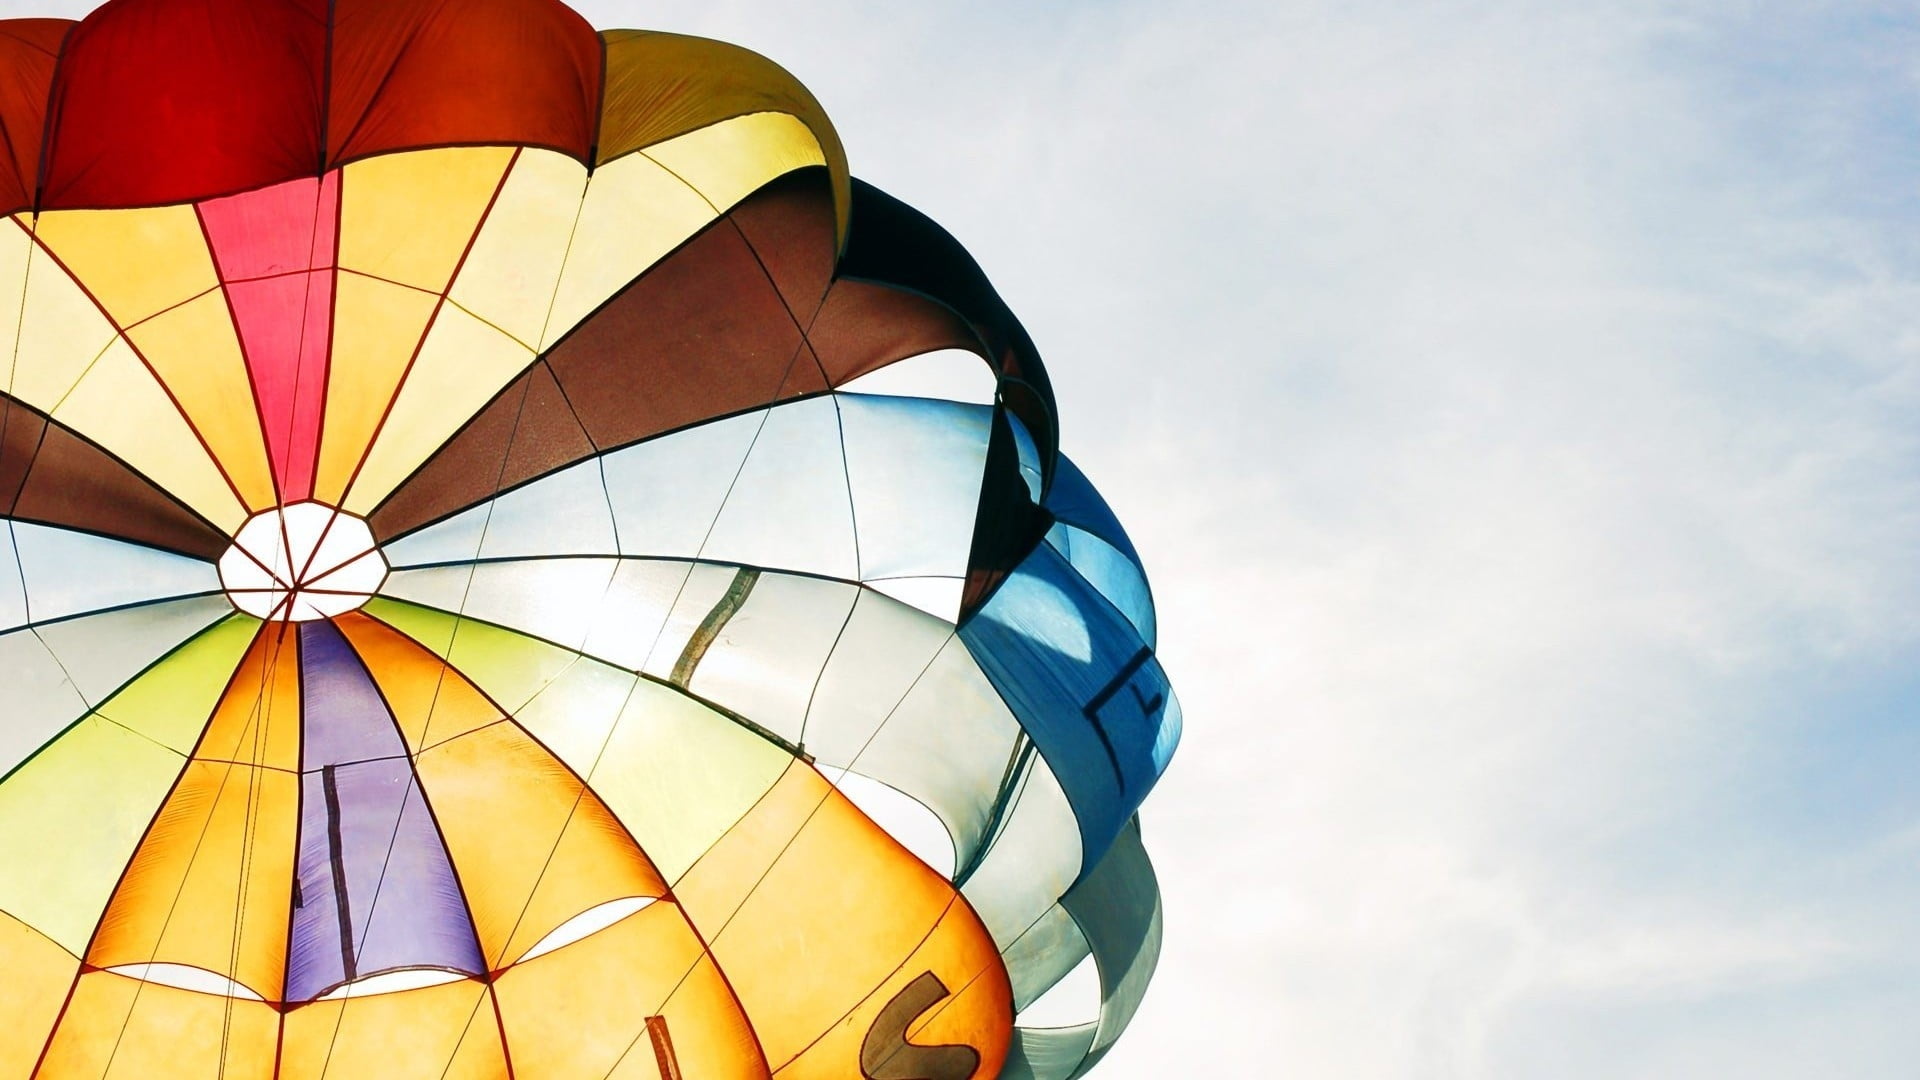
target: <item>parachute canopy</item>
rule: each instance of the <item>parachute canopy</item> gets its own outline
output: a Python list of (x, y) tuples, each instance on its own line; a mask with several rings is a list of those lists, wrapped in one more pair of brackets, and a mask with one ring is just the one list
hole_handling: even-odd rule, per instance
[[(1179, 712), (1156, 657), (1153, 606), (1135, 548), (1091, 484), (1058, 450), (1055, 401), (1033, 344), (958, 243), (919, 213), (849, 176), (839, 139), (811, 94), (767, 59), (715, 41), (591, 27), (548, 0), (115, 0), (86, 19), (0, 21), (0, 516), (0, 1077), (528, 1077), (1064, 1079), (1095, 1062), (1133, 1013), (1158, 952), (1160, 904), (1134, 815), (1178, 741)], [(963, 401), (899, 391), (962, 353), (983, 390)]]

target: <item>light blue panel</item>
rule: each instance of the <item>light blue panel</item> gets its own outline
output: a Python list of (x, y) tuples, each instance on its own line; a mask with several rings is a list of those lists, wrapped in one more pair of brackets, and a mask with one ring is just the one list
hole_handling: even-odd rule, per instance
[(390, 565), (397, 568), (491, 559), (561, 555), (618, 555), (607, 495), (601, 484), (599, 462), (591, 459), (558, 471), (387, 545), (384, 550)]
[(731, 564), (816, 574), (852, 581), (859, 580), (852, 509), (843, 460), (838, 412), (832, 395), (784, 404), (767, 412), (765, 420), (697, 557)]
[(1028, 488), (1031, 501), (1040, 503), (1043, 483), (1043, 472), (1037, 446), (1026, 426), (1009, 410), (1005, 415), (1016, 441), (1021, 475)]
[(1043, 505), (1057, 519), (1101, 537), (1139, 566), (1139, 557), (1126, 532), (1103, 498), (1080, 469), (1063, 454), (1057, 457), (1053, 483)]
[(11, 531), (25, 588), (27, 613), (35, 623), (165, 598), (222, 591), (215, 564), (149, 547), (62, 528), (13, 521)]
[(1058, 521), (1049, 532), (1047, 539), (1073, 566), (1079, 573), (1117, 608), (1134, 626), (1148, 645), (1155, 645), (1157, 632), (1155, 611), (1146, 579), (1135, 562), (1100, 536)]
[(705, 424), (621, 449), (602, 458), (623, 555), (690, 556), (700, 549), (767, 415), (763, 410)]
[(1152, 651), (1131, 624), (1050, 546), (1043, 543), (1011, 574), (960, 631), (963, 641), (1050, 765), (1067, 794), (1081, 828), (1085, 867), (1098, 861), (1153, 786), (1178, 740), (1178, 718), (1168, 681)]
[(10, 520), (0, 530), (0, 631), (23, 625), (27, 620), (26, 599), (14, 546), (12, 533), (15, 523)]
[(991, 407), (925, 399), (842, 394), (839, 398), (847, 469), (852, 489), (858, 532), (861, 576), (866, 579), (918, 576), (965, 577), (992, 417)]

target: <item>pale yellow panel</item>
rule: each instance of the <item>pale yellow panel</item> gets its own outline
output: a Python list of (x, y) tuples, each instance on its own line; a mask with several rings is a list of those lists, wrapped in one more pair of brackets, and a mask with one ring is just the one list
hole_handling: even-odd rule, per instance
[(716, 212), (728, 209), (775, 177), (804, 166), (825, 164), (825, 158), (816, 138), (801, 120), (787, 113), (764, 112), (733, 118), (647, 148), (644, 152), (700, 192)]
[(41, 214), (35, 231), (41, 242), (55, 254), (120, 327), (126, 327), (214, 287), (218, 278), (196, 213), (190, 204), (142, 209), (53, 211)]
[(279, 1013), (264, 1002), (230, 998), (141, 981), (111, 972), (90, 972), (80, 978), (36, 1080), (266, 1080), (273, 1076), (279, 1028)]
[(115, 340), (52, 414), (55, 419), (89, 436), (230, 535), (237, 530), (248, 514), (182, 415), (157, 384), (141, 360), (123, 340)]
[(6, 973), (7, 986), (0, 994), (0, 1065), (0, 1077), (25, 1077), (30, 1075), (42, 1047), (67, 996), (78, 969), (78, 960), (48, 939), (7, 914), (0, 912), (0, 970)]
[(589, 184), (540, 348), (545, 349), (654, 263), (715, 218), (714, 208), (673, 174), (643, 154), (630, 154), (596, 170)]
[(224, 295), (216, 291), (169, 310), (127, 331), (129, 338), (177, 402), (253, 511), (268, 509), (278, 503), (246, 365)]
[(0, 345), (7, 359), (0, 367), (0, 389), (45, 411), (51, 411), (118, 332), (54, 259), (38, 248), (16, 218), (7, 226), (0, 226)]
[(337, 278), (331, 364), (315, 499), (337, 505), (362, 460), (440, 302), (438, 296), (351, 273), (341, 273)]
[(534, 361), (533, 351), (452, 304), (445, 304), (439, 312), (357, 479), (353, 483), (344, 507), (355, 513), (366, 515), (503, 387)]
[(548, 151), (524, 149), (516, 160), (448, 295), (464, 308), (530, 346), (542, 339), (587, 183), (586, 169), (572, 157)]
[(343, 170), (339, 265), (437, 293), (443, 292), (488, 206), (513, 155), (512, 147), (459, 147), (382, 155), (350, 164)]

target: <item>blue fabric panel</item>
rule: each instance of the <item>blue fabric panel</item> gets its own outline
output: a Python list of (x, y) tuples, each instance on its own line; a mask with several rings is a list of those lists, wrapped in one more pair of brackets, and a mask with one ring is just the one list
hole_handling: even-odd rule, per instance
[(1079, 821), (1084, 853), (1082, 867), (1096, 865), (1157, 780), (1178, 738), (1178, 713), (1165, 675), (1152, 651), (1130, 623), (1051, 546), (1043, 543), (1016, 569), (960, 632), (963, 641), (1057, 776)]
[(1043, 505), (1057, 519), (1099, 536), (1121, 552), (1138, 567), (1140, 563), (1138, 554), (1117, 518), (1097, 490), (1079, 468), (1062, 453), (1057, 458), (1053, 481)]
[(1149, 646), (1157, 645), (1156, 618), (1149, 587), (1138, 565), (1125, 554), (1097, 534), (1057, 521), (1048, 533), (1047, 541), (1071, 563), (1073, 567), (1129, 620)]

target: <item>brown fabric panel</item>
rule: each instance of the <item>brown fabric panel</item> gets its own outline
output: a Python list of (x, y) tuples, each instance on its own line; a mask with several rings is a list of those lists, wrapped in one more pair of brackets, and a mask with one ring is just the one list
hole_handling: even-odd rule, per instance
[(961, 349), (976, 353), (986, 360), (986, 347), (965, 320), (951, 309), (916, 294), (870, 282), (845, 279), (835, 282), (808, 336), (832, 384), (836, 387), (899, 360), (938, 350)]
[[(376, 535), (388, 540), (488, 498), (512, 485), (583, 458), (698, 422), (828, 389), (815, 354), (806, 346), (789, 304), (804, 317), (819, 307), (832, 265), (832, 235), (822, 221), (824, 177), (811, 169), (811, 186), (806, 176), (777, 179), (716, 221), (629, 285), (550, 350), (543, 361), (503, 392), (389, 497), (370, 519)], [(496, 484), (505, 439), (521, 406), (522, 389), (552, 378), (565, 398), (527, 392), (520, 437), (580, 424), (586, 439), (569, 443), (549, 439), (538, 453), (516, 450), (507, 475)], [(770, 274), (788, 290), (784, 296), (770, 281)]]
[(785, 69), (756, 53), (724, 42), (652, 31), (613, 30), (604, 32), (606, 64), (596, 165), (734, 116), (763, 112), (783, 112), (799, 118), (818, 138), (830, 170), (837, 236), (844, 241), (850, 196), (846, 156), (835, 129), (813, 95)]
[(329, 162), (335, 163), (383, 152), (433, 145), (487, 143), (551, 147), (588, 161), (600, 98), (602, 57), (600, 38), (580, 15), (555, 0), (335, 0), (326, 139)]
[(59, 50), (74, 21), (61, 19), (18, 19), (0, 21), (0, 215), (32, 207), (37, 185), (41, 146), (45, 128), (46, 109)]
[(369, 522), (376, 538), (384, 541), (540, 475), (591, 456), (594, 450), (544, 359), (508, 386), (440, 451), (376, 510)]
[(111, 455), (62, 426), (19, 403), (0, 396), (0, 516), (91, 531), (215, 561), (228, 547), (228, 538)]

